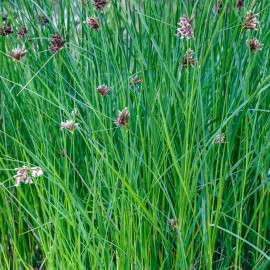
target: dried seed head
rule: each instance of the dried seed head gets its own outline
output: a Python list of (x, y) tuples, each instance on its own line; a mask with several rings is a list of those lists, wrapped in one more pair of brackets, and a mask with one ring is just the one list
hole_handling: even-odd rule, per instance
[(193, 37), (194, 35), (193, 31), (191, 27), (191, 24), (194, 19), (195, 15), (192, 16), (190, 20), (188, 19), (186, 15), (184, 15), (184, 16), (180, 18), (180, 22), (177, 24), (180, 25), (180, 28), (177, 28), (178, 33), (175, 35), (177, 36), (181, 35), (181, 39), (183, 39), (185, 37), (189, 39)]
[(75, 131), (78, 125), (78, 123), (73, 123), (73, 120), (69, 120), (65, 122), (61, 122), (61, 130), (65, 129), (66, 128), (72, 132)]
[(97, 11), (98, 9), (102, 10), (104, 6), (109, 2), (105, 0), (94, 0), (94, 3), (93, 4)]
[(193, 50), (189, 49), (189, 55), (187, 58), (187, 52), (185, 55), (183, 60), (182, 58), (181, 62), (184, 64), (182, 65), (180, 66), (183, 67), (187, 68), (188, 62), (193, 68), (195, 64), (195, 60), (191, 57), (196, 53)]
[(65, 46), (65, 44), (67, 40), (62, 40), (61, 37), (58, 32), (54, 35), (51, 35), (53, 39), (49, 41), (53, 45), (49, 47), (49, 50), (53, 52), (54, 53), (58, 52), (56, 53), (58, 54), (60, 49)]
[(236, 8), (240, 10), (242, 10), (240, 9), (244, 7), (244, 5), (243, 1), (239, 0), (236, 4)]
[(15, 48), (17, 49), (13, 49), (12, 52), (8, 52), (8, 53), (12, 59), (13, 58), (16, 59), (17, 61), (21, 61), (20, 60), (27, 52), (28, 51), (24, 49), (26, 48), (19, 49), (21, 48)]
[(253, 39), (249, 42), (247, 39), (246, 43), (247, 41), (247, 45), (251, 46), (250, 47), (251, 52), (255, 53), (256, 51), (260, 51), (263, 49), (259, 48), (263, 46), (263, 44), (259, 44), (259, 41), (255, 38)]
[(83, 22), (86, 23), (91, 27), (89, 28), (96, 30), (94, 31), (98, 31), (100, 27), (100, 23), (98, 18), (97, 17), (93, 18), (91, 18), (87, 17), (86, 21)]
[(215, 144), (224, 143), (225, 143), (225, 138), (224, 133), (220, 133), (222, 134), (218, 134), (216, 138), (213, 143)]
[(109, 93), (110, 89), (104, 84), (100, 86), (97, 88), (98, 94), (99, 92), (100, 97), (102, 97), (102, 98)]
[(115, 122), (115, 123), (118, 127), (123, 126), (127, 126), (129, 120), (130, 114), (127, 107), (122, 111), (118, 111), (118, 118)]
[(132, 88), (133, 88), (134, 83), (135, 85), (143, 82), (143, 79), (139, 80), (137, 80), (138, 76), (136, 75), (129, 83)]
[(259, 22), (256, 17), (259, 15), (257, 14), (251, 15), (251, 11), (249, 11), (246, 16), (247, 16), (245, 20), (243, 25), (242, 30), (245, 29), (249, 29), (257, 31), (259, 29), (256, 29), (256, 25), (260, 23)]
[(3, 36), (8, 36), (10, 34), (14, 33), (13, 29), (12, 31), (12, 26), (7, 27), (6, 24), (5, 20), (4, 22), (3, 25), (4, 23), (3, 27), (0, 27), (0, 35)]
[(48, 25), (49, 24), (49, 20), (44, 14), (41, 16), (39, 15), (37, 16), (39, 20), (39, 23), (42, 25)]
[(170, 219), (169, 224), (172, 228), (176, 226), (177, 223), (178, 225), (179, 221), (178, 219), (174, 220), (175, 219)]
[(28, 29), (24, 26), (22, 26), (22, 28), (18, 30), (18, 31), (19, 38), (18, 36), (19, 40), (21, 38), (28, 37), (29, 33)]
[(36, 178), (42, 176), (43, 174), (43, 172), (40, 167), (35, 167), (31, 168), (32, 170), (32, 176)]
[(73, 115), (75, 119), (76, 119), (78, 115), (78, 111), (76, 107), (74, 111), (72, 111), (71, 115), (72, 113), (72, 117)]

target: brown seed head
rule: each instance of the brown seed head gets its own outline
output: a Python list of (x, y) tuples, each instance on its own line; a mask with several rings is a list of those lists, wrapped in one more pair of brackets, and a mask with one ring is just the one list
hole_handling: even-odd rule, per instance
[(98, 9), (102, 10), (104, 6), (109, 2), (105, 0), (94, 0), (94, 3), (93, 4), (97, 11)]
[(259, 22), (256, 17), (259, 15), (257, 14), (251, 15), (251, 11), (247, 12), (247, 16), (245, 20), (243, 25), (242, 30), (245, 29), (249, 29), (257, 31), (256, 25), (260, 23)]
[(193, 31), (191, 27), (191, 24), (194, 19), (194, 17), (195, 15), (192, 16), (190, 20), (188, 19), (186, 15), (184, 15), (184, 16), (180, 18), (180, 22), (177, 24), (180, 25), (180, 28), (177, 28), (178, 33), (175, 35), (177, 36), (181, 35), (181, 39), (183, 39), (185, 37), (189, 39), (193, 37), (194, 35)]
[(249, 42), (248, 40), (246, 41), (247, 43), (250, 47), (251, 52), (255, 53), (256, 51), (260, 51), (263, 49), (259, 48), (263, 46), (263, 44), (260, 44), (258, 40), (255, 38), (253, 39)]
[(98, 18), (94, 17), (96, 18), (91, 18), (87, 17), (86, 21), (83, 22), (86, 23), (91, 27), (89, 28), (96, 30), (94, 31), (98, 31), (100, 27), (100, 23)]
[(244, 7), (244, 5), (243, 1), (239, 0), (236, 4), (236, 8), (240, 10), (242, 10), (240, 9)]
[(44, 14), (40, 16), (40, 15), (37, 16), (39, 20), (39, 23), (42, 25), (48, 25), (49, 24), (49, 20)]
[(21, 48), (15, 48), (17, 49), (13, 49), (12, 52), (8, 52), (9, 56), (12, 58), (17, 59), (15, 60), (20, 61), (23, 56), (27, 53), (27, 49), (26, 51), (25, 48), (19, 49)]
[(10, 34), (14, 33), (13, 29), (12, 31), (12, 26), (7, 27), (6, 24), (5, 20), (4, 23), (3, 27), (0, 27), (0, 35), (3, 36), (8, 36)]
[(137, 80), (138, 76), (136, 75), (129, 83), (129, 85), (133, 88), (134, 83), (135, 85), (143, 82), (143, 79), (139, 80)]
[(73, 123), (73, 120), (69, 120), (65, 122), (61, 122), (61, 130), (65, 129), (66, 128), (72, 132), (78, 127), (78, 123)]
[(22, 26), (22, 28), (18, 30), (18, 31), (19, 38), (18, 36), (19, 40), (21, 38), (28, 37), (29, 33), (28, 29), (24, 26)]
[(213, 143), (215, 144), (224, 143), (225, 143), (225, 138), (224, 133), (220, 133), (222, 134), (218, 134), (216, 138)]
[(130, 115), (130, 111), (129, 113), (127, 106), (123, 111), (118, 111), (118, 118), (115, 122), (115, 123), (118, 127), (123, 126), (127, 126), (129, 119)]
[(188, 62), (193, 68), (195, 64), (195, 60), (191, 57), (196, 53), (193, 50), (189, 49), (189, 55), (187, 58), (187, 52), (185, 55), (183, 60), (182, 58), (181, 62), (184, 64), (182, 65), (180, 66), (183, 67), (187, 68)]
[(102, 97), (102, 98), (109, 93), (110, 89), (104, 84), (100, 86), (97, 88), (98, 94), (99, 92), (100, 97)]
[(54, 35), (51, 35), (53, 39), (49, 41), (53, 45), (49, 47), (49, 50), (53, 52), (54, 53), (58, 52), (56, 53), (58, 54), (60, 49), (64, 46), (67, 40), (62, 40), (61, 37), (58, 32)]

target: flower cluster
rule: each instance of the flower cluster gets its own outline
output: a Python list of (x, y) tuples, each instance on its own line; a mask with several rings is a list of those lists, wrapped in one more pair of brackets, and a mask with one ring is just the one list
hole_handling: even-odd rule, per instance
[(96, 30), (94, 31), (98, 31), (100, 27), (100, 23), (98, 18), (94, 17), (96, 18), (92, 18), (88, 17), (84, 23), (86, 23), (91, 27), (89, 28)]
[(22, 26), (22, 28), (18, 30), (18, 33), (19, 37), (17, 38), (21, 38), (28, 37), (29, 33), (28, 29), (24, 26)]
[(3, 27), (0, 27), (0, 35), (3, 36), (8, 36), (10, 34), (14, 33), (13, 29), (12, 31), (12, 26), (7, 27), (5, 20), (4, 23)]
[(20, 61), (23, 56), (27, 53), (27, 49), (26, 51), (24, 47), (22, 49), (18, 48), (12, 50), (12, 52), (8, 52), (9, 56), (10, 57), (16, 59), (18, 61)]
[(224, 133), (220, 133), (222, 134), (218, 134), (216, 138), (213, 143), (215, 144), (224, 143), (225, 143), (225, 138)]
[(67, 40), (62, 40), (60, 34), (58, 32), (54, 35), (51, 35), (53, 39), (49, 41), (53, 45), (49, 47), (49, 50), (53, 52), (54, 53), (58, 52), (56, 53), (58, 54), (60, 49), (65, 46), (65, 44)]
[(245, 29), (249, 29), (257, 31), (256, 25), (260, 23), (259, 22), (256, 17), (259, 15), (257, 14), (251, 15), (251, 11), (247, 12), (246, 18), (243, 25), (242, 30)]
[(185, 36), (188, 39), (192, 38), (194, 35), (193, 31), (191, 27), (191, 24), (194, 19), (195, 15), (193, 15), (189, 20), (185, 14), (184, 16), (180, 18), (180, 22), (177, 24), (180, 25), (180, 28), (177, 28), (178, 33), (175, 35), (177, 36), (181, 35), (181, 39), (183, 39)]
[(98, 9), (102, 10), (104, 6), (109, 2), (105, 0), (94, 0), (94, 3), (93, 4), (97, 11)]
[(115, 123), (118, 127), (122, 126), (126, 126), (127, 128), (127, 124), (129, 120), (130, 115), (130, 111), (129, 113), (127, 106), (123, 111), (118, 111), (118, 118), (115, 122)]
[(258, 40), (255, 38), (249, 41), (248, 40), (246, 41), (247, 43), (250, 47), (251, 52), (255, 53), (256, 51), (260, 51), (263, 49), (259, 48), (263, 46), (263, 44), (260, 44)]
[(139, 80), (137, 80), (138, 76), (136, 75), (129, 83), (129, 84), (133, 89), (133, 85), (135, 85), (143, 82), (143, 79)]
[(39, 23), (42, 25), (48, 25), (49, 24), (49, 20), (44, 14), (41, 16), (39, 15), (37, 16), (39, 20)]
[(196, 53), (193, 50), (189, 49), (189, 53), (187, 58), (187, 53), (185, 54), (184, 59), (181, 60), (182, 63), (184, 63), (180, 66), (183, 67), (187, 68), (188, 62), (193, 68), (195, 64), (195, 60), (191, 57)]
[(239, 0), (236, 4), (236, 8), (240, 10), (242, 10), (240, 9), (244, 7), (244, 5), (243, 1)]
[(109, 93), (110, 89), (104, 84), (100, 86), (97, 88), (97, 90), (98, 92), (101, 98), (102, 98)]
[[(79, 124), (74, 122), (73, 120), (68, 120), (65, 122), (61, 122), (61, 130), (65, 129), (66, 128), (70, 131), (72, 132), (76, 130)], [(78, 115), (78, 111), (76, 107), (74, 111), (72, 111), (72, 115), (74, 118), (75, 119), (76, 119)]]
[[(19, 185), (23, 182), (26, 184), (33, 184), (33, 182), (32, 177), (37, 178), (43, 175), (43, 172), (41, 168), (39, 167), (32, 167), (24, 166), (21, 168), (15, 168), (16, 171), (17, 169), (17, 174), (13, 176), (15, 179), (15, 186), (21, 186)], [(31, 172), (32, 178), (30, 175), (30, 170)]]

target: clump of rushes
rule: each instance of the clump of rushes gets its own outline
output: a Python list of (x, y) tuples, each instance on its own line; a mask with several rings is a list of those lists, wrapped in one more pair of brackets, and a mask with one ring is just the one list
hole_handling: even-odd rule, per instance
[(19, 29), (17, 33), (19, 36), (18, 38), (20, 39), (21, 38), (28, 37), (29, 33), (28, 29), (24, 26), (21, 26), (23, 27)]
[(195, 15), (193, 15), (189, 20), (185, 14), (184, 16), (180, 18), (180, 22), (177, 24), (180, 25), (180, 28), (177, 28), (178, 33), (175, 35), (177, 36), (181, 35), (181, 39), (183, 39), (185, 36), (188, 39), (192, 38), (194, 35), (193, 31), (191, 27), (191, 24), (194, 19)]
[(54, 53), (58, 52), (56, 53), (58, 54), (60, 49), (64, 46), (67, 40), (62, 40), (60, 35), (58, 32), (54, 35), (51, 35), (53, 39), (49, 41), (53, 45), (49, 47), (49, 50), (53, 52)]
[(139, 80), (137, 80), (138, 76), (136, 75), (129, 83), (132, 88), (134, 87), (132, 86), (140, 83), (143, 83), (143, 79)]
[(245, 20), (243, 25), (242, 30), (245, 29), (249, 29), (257, 31), (256, 25), (260, 23), (259, 22), (256, 17), (258, 16), (258, 13), (253, 15), (251, 15), (251, 11), (249, 11), (246, 16), (247, 16)]
[(222, 134), (218, 134), (216, 138), (213, 143), (215, 144), (224, 143), (225, 143), (225, 138), (224, 133), (220, 133)]
[(86, 23), (91, 27), (89, 28), (96, 30), (94, 31), (98, 31), (100, 28), (100, 24), (99, 19), (95, 17), (96, 18), (91, 18), (87, 17), (86, 21), (83, 22)]
[(100, 86), (97, 88), (97, 90), (98, 92), (101, 98), (102, 98), (109, 93), (110, 89), (104, 84)]
[(182, 65), (181, 66), (181, 67), (185, 67), (187, 69), (188, 62), (193, 68), (195, 64), (195, 60), (191, 57), (196, 53), (193, 50), (189, 49), (189, 55), (187, 58), (187, 52), (185, 55), (183, 60), (182, 58), (181, 62), (184, 64)]
[(21, 182), (23, 182), (26, 184), (33, 184), (33, 181), (31, 177), (29, 175), (31, 170), (32, 172), (32, 177), (36, 178), (42, 176), (43, 174), (43, 172), (41, 168), (39, 167), (33, 167), (31, 168), (27, 166), (23, 166), (22, 168), (15, 168), (16, 171), (17, 169), (17, 174), (14, 176), (13, 176), (15, 179), (15, 186), (20, 186)]
[(5, 20), (4, 23), (3, 27), (0, 27), (0, 35), (3, 36), (8, 36), (10, 34), (14, 33), (13, 29), (12, 31), (12, 26), (7, 27)]
[(94, 3), (93, 4), (97, 11), (98, 9), (102, 10), (104, 6), (109, 2), (105, 0), (94, 0)]
[(119, 127), (124, 126), (127, 128), (128, 123), (130, 116), (130, 112), (129, 112), (127, 107), (122, 111), (118, 111), (118, 117), (116, 121), (115, 120), (115, 124)]
[(22, 49), (18, 48), (12, 50), (12, 52), (8, 52), (8, 53), (11, 59), (12, 58), (13, 58), (17, 60), (18, 61), (20, 61), (23, 56), (27, 53), (27, 49), (26, 51), (24, 47)]
[(39, 23), (42, 25), (48, 25), (49, 24), (49, 20), (44, 14), (41, 16), (39, 15), (37, 16), (39, 20)]
[(246, 41), (247, 43), (250, 47), (251, 52), (255, 53), (256, 51), (260, 51), (263, 50), (259, 48), (263, 46), (263, 44), (260, 44), (258, 40), (255, 38), (249, 41), (248, 40)]
[(244, 7), (244, 5), (243, 1), (239, 0), (236, 4), (236, 8), (240, 10), (242, 10), (240, 9)]

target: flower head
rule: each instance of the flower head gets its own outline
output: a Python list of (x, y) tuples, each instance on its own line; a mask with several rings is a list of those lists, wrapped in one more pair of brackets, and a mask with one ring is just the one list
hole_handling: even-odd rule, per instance
[(104, 84), (100, 86), (97, 88), (98, 94), (99, 92), (100, 97), (102, 97), (102, 98), (109, 93), (110, 89)]
[(69, 120), (65, 122), (61, 122), (61, 130), (65, 129), (66, 128), (72, 132), (75, 131), (78, 125), (78, 123), (73, 123), (73, 120)]
[(53, 52), (54, 53), (58, 52), (56, 53), (58, 54), (60, 49), (65, 46), (65, 44), (67, 40), (62, 40), (60, 34), (58, 32), (54, 35), (51, 35), (53, 39), (49, 41), (53, 45), (49, 47), (49, 50)]
[(72, 111), (71, 115), (72, 113), (72, 117), (73, 115), (75, 119), (76, 119), (78, 115), (78, 111), (76, 107), (74, 111)]
[(3, 27), (0, 27), (0, 35), (3, 36), (8, 36), (10, 34), (14, 33), (13, 29), (12, 31), (12, 26), (7, 27), (6, 24), (5, 20), (4, 23)]
[(109, 2), (105, 0), (94, 0), (94, 3), (93, 4), (97, 11), (98, 9), (102, 10), (104, 6)]
[(224, 133), (220, 133), (222, 134), (218, 134), (216, 138), (213, 143), (215, 144), (224, 143), (225, 143), (225, 138)]
[(19, 49), (21, 48), (15, 48), (17, 49), (13, 49), (12, 52), (8, 52), (8, 53), (12, 59), (13, 58), (16, 59), (17, 61), (21, 61), (20, 60), (27, 52), (28, 51), (24, 49), (26, 48)]
[(174, 220), (175, 219), (170, 219), (169, 224), (172, 228), (176, 226), (177, 223), (178, 225), (179, 221), (178, 219)]
[(245, 20), (243, 25), (242, 30), (245, 29), (249, 29), (257, 31), (256, 25), (260, 23), (259, 22), (256, 17), (259, 15), (257, 14), (251, 15), (251, 11), (249, 11), (248, 13), (247, 11), (247, 16)]
[(123, 111), (118, 111), (118, 118), (115, 122), (115, 123), (118, 127), (123, 126), (127, 126), (128, 120), (129, 122), (130, 112), (128, 110), (127, 106)]
[(249, 42), (248, 40), (246, 41), (247, 43), (250, 47), (251, 52), (255, 53), (256, 51), (260, 51), (263, 49), (259, 48), (263, 46), (263, 44), (259, 44), (259, 41), (255, 38), (253, 39)]
[(89, 28), (96, 30), (94, 31), (98, 31), (100, 27), (100, 23), (98, 18), (94, 17), (96, 18), (91, 18), (87, 17), (86, 21), (83, 22), (86, 23), (91, 27)]
[(29, 33), (28, 29), (24, 26), (22, 26), (22, 28), (18, 30), (18, 31), (19, 38), (18, 36), (19, 40), (21, 38), (28, 37)]
[(43, 172), (40, 167), (35, 167), (31, 168), (32, 170), (32, 176), (36, 178), (42, 176), (43, 174)]
[(236, 4), (236, 8), (240, 10), (242, 10), (240, 9), (244, 7), (244, 5), (243, 1), (239, 0)]
[(30, 171), (32, 171), (32, 176), (36, 178), (37, 177), (39, 177), (43, 175), (43, 172), (40, 167), (31, 167), (31, 168), (27, 166), (23, 166), (22, 168), (15, 168), (16, 171), (17, 169), (17, 174), (14, 176), (13, 176), (15, 179), (15, 186), (21, 186), (19, 185), (23, 182), (26, 184), (33, 184), (32, 178), (29, 175)]
[(41, 16), (39, 15), (37, 16), (39, 20), (39, 23), (42, 25), (48, 25), (49, 24), (49, 20), (44, 14)]
[(138, 76), (136, 75), (129, 83), (132, 88), (133, 88), (134, 83), (135, 85), (143, 82), (143, 79), (139, 80), (137, 80)]
[(194, 35), (193, 31), (191, 27), (191, 24), (194, 19), (195, 15), (194, 14), (190, 19), (190, 21), (185, 14), (184, 16), (180, 18), (180, 22), (177, 24), (180, 25), (180, 28), (177, 28), (178, 33), (175, 35), (177, 36), (181, 35), (181, 39), (183, 39), (185, 36), (188, 39), (192, 38)]
[(182, 65), (180, 66), (183, 67), (187, 68), (188, 62), (193, 68), (195, 64), (195, 60), (191, 57), (196, 53), (193, 50), (189, 49), (189, 55), (187, 58), (187, 52), (185, 55), (183, 60), (182, 58), (181, 62), (184, 64)]

